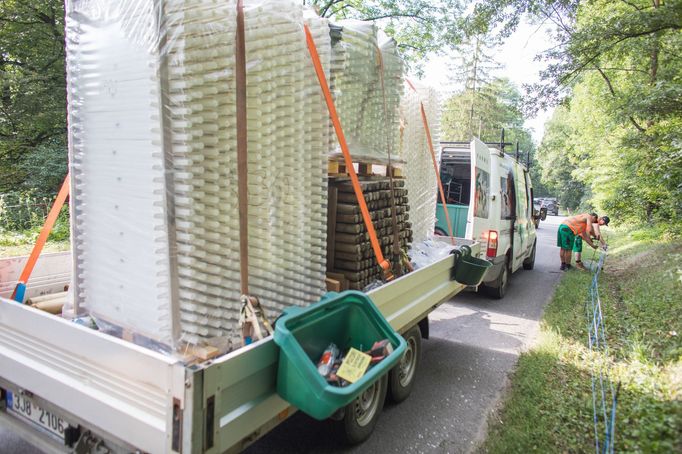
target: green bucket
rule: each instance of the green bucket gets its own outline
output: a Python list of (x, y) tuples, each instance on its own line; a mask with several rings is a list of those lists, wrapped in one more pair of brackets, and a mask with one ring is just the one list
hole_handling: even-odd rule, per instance
[(480, 284), (488, 269), (492, 266), (492, 262), (471, 256), (471, 247), (464, 245), (459, 250), (455, 249), (451, 253), (457, 256), (452, 276), (455, 281), (468, 286), (476, 286)]
[[(340, 408), (349, 404), (397, 363), (406, 349), (406, 342), (390, 325), (367, 296), (359, 291), (346, 291), (342, 293), (328, 293), (318, 302), (306, 308), (293, 307), (286, 310), (276, 323), (274, 341), (280, 348), (277, 382), (277, 392), (282, 398), (313, 418), (320, 420), (326, 419)], [(375, 342), (388, 338), (393, 347), (393, 352), (371, 368), (356, 382), (344, 387), (339, 387), (329, 384), (317, 369), (317, 362), (329, 344), (333, 341), (343, 353), (351, 347), (360, 350), (369, 350)]]

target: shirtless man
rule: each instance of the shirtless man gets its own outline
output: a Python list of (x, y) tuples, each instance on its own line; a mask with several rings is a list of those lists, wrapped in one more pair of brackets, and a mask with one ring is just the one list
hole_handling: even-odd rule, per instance
[[(598, 237), (603, 246), (605, 243), (598, 230), (598, 225), (608, 225), (610, 219), (606, 216), (599, 218), (596, 213), (589, 214), (585, 213), (567, 218), (559, 227), (557, 238), (557, 244), (560, 248), (561, 269), (562, 271), (570, 269), (572, 251), (576, 248), (576, 252), (582, 252), (582, 238), (592, 247), (596, 249), (597, 245), (592, 242), (592, 236)], [(584, 269), (581, 261), (577, 264), (577, 268)], [(581, 238), (580, 243), (576, 246), (576, 237)], [(595, 233), (595, 226), (597, 230)]]
[[(608, 216), (600, 217), (597, 223), (593, 224), (593, 234), (592, 238), (600, 241), (602, 248), (606, 249), (606, 243), (600, 232), (600, 225), (607, 225), (607, 227), (610, 220)], [(576, 268), (582, 270), (588, 270), (583, 264), (581, 259), (582, 245), (582, 236), (576, 236), (573, 248), (573, 252), (575, 252), (575, 258)]]

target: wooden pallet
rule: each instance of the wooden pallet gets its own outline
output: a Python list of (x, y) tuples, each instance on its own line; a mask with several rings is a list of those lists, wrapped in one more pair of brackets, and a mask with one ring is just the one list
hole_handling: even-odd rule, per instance
[[(354, 165), (356, 168), (356, 173), (360, 176), (390, 176), (394, 178), (403, 178), (403, 163), (398, 162), (391, 165), (390, 166), (384, 163), (363, 160), (354, 161)], [(328, 161), (328, 172), (329, 176), (341, 176), (348, 175), (347, 167), (344, 160), (337, 157), (331, 157)]]

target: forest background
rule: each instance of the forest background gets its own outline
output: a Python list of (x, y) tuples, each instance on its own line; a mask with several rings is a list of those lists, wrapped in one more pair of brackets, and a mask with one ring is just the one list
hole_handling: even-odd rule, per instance
[[(463, 141), (478, 136), (487, 141), (498, 141), (503, 127), (506, 141), (516, 143), (529, 160), (537, 195), (555, 195), (566, 209), (596, 209), (623, 224), (644, 222), (661, 226), (668, 232), (680, 232), (682, 221), (682, 0), (493, 0), (473, 3), (456, 0), (376, 0), (363, 2), (343, 0), (307, 0), (325, 17), (373, 20), (395, 38), (414, 76), (422, 75), (426, 58), (449, 58), (453, 64), (452, 77), (462, 88), (443, 99), (442, 140)], [(5, 0), (0, 3), (0, 246), (32, 240), (67, 171), (67, 143), (64, 20), (64, 0)], [(523, 20), (550, 27), (554, 46), (537, 57), (545, 66), (539, 83), (517, 87), (507, 78), (496, 77), (490, 49), (510, 36)], [(554, 113), (537, 145), (523, 121), (538, 110), (553, 107)], [(68, 217), (64, 210), (52, 239), (68, 240)]]

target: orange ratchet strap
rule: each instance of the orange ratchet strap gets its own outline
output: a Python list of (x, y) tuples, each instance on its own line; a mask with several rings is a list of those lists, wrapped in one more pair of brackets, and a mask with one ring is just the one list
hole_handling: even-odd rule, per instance
[(235, 53), (236, 107), (237, 156), (238, 197), (239, 219), (240, 272), (241, 293), (244, 297), (249, 294), (248, 273), (248, 185), (247, 179), (248, 175), (247, 152), (247, 106), (245, 32), (245, 22), (242, 0), (237, 0), (237, 23)]
[[(18, 284), (12, 294), (11, 299), (21, 302), (23, 302), (25, 287), (53, 227), (70, 192), (70, 175), (68, 172), (66, 177), (46, 219), (27, 262), (24, 267), (19, 279)], [(18, 290), (20, 294), (17, 295)], [(20, 297), (21, 301), (17, 298)]]
[(384, 272), (386, 279), (391, 280), (393, 276), (390, 271), (391, 267), (390, 263), (384, 258), (371, 218), (357, 175), (354, 169), (352, 159), (349, 150), (333, 100), (317, 50), (311, 33), (309, 27), (305, 25), (306, 42), (316, 73), (319, 83), (324, 95), (329, 112), (344, 158), (356, 197), (359, 203), (364, 222), (369, 234), (372, 247), (378, 262)]
[[(431, 156), (433, 165), (437, 180), (441, 201), (443, 205), (443, 209), (445, 216), (449, 233), (450, 235), (452, 244), (455, 245), (456, 243), (452, 229), (452, 225), (450, 221), (444, 192), (439, 170), (433, 145), (429, 126), (423, 102), (420, 101), (420, 107), (422, 119)], [(415, 87), (410, 81), (406, 79), (407, 83), (414, 92), (418, 94), (418, 93)]]

